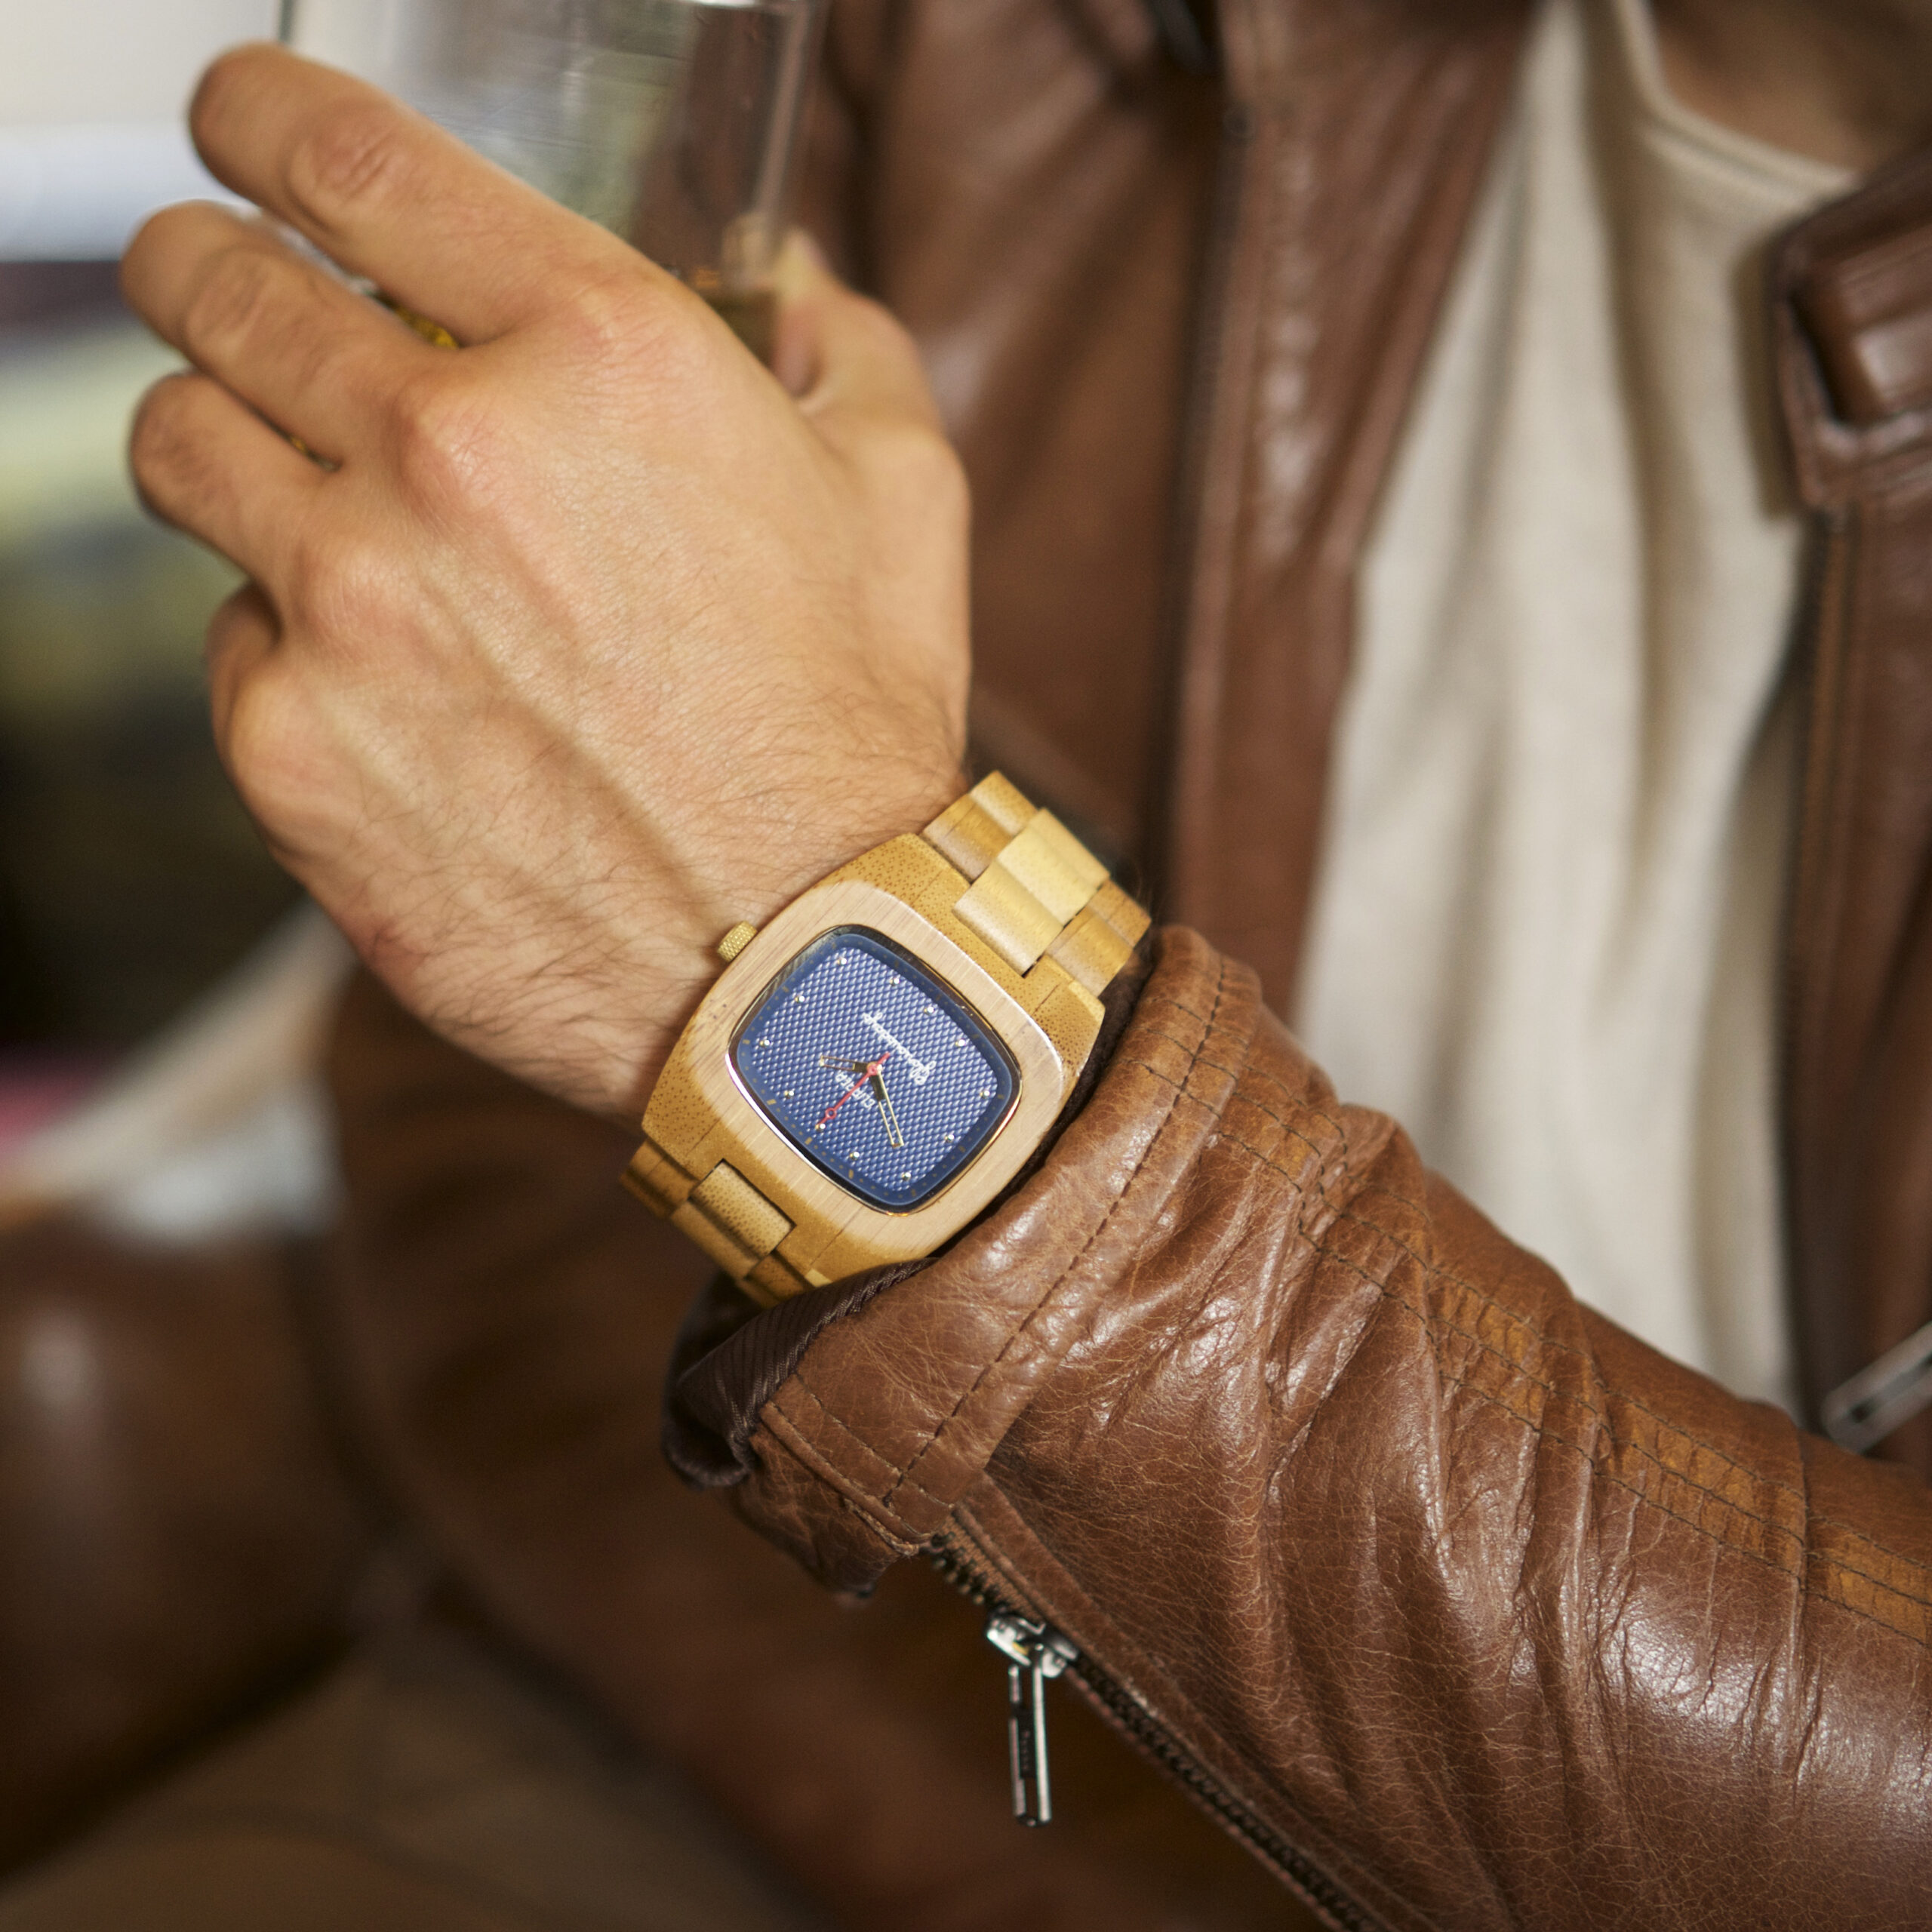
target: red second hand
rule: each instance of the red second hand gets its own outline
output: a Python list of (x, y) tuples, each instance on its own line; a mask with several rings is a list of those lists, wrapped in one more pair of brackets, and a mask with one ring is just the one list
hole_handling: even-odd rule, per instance
[(892, 1054), (889, 1051), (877, 1060), (866, 1066), (851, 1084), (828, 1108), (817, 1124), (818, 1130), (826, 1127), (848, 1099), (879, 1073)]

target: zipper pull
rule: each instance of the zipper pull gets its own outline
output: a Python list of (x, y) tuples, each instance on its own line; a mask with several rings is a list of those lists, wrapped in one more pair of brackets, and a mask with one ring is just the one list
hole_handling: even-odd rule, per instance
[(1043, 1684), (1078, 1659), (1080, 1653), (1068, 1638), (1050, 1626), (1005, 1611), (995, 1611), (988, 1616), (985, 1638), (1008, 1659), (1009, 1742), (1014, 1817), (1028, 1827), (1043, 1826), (1052, 1817)]

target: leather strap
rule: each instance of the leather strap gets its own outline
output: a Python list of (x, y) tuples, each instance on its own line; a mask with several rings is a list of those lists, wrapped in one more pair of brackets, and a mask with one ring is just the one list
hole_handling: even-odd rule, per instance
[[(1037, 808), (998, 773), (981, 781), (924, 829), (923, 838), (955, 871), (959, 887), (949, 908), (971, 939), (1044, 997), (1073, 986), (1097, 1005), (1100, 995), (1129, 961), (1149, 924), (1149, 915), (1112, 881), (1104, 865), (1048, 811)], [(728, 1161), (719, 1161), (701, 1177), (688, 1172), (648, 1135), (623, 1178), (625, 1186), (654, 1212), (681, 1229), (720, 1269), (757, 1299), (774, 1303), (814, 1284), (777, 1251), (795, 1226), (784, 1211)], [(734, 957), (749, 934), (736, 927), (724, 943)], [(1069, 1084), (1079, 1067), (1066, 1069)]]

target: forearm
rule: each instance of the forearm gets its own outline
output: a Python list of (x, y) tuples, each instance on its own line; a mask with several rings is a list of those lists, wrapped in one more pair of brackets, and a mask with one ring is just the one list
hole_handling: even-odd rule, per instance
[(744, 1510), (832, 1583), (862, 1587), (899, 1552), (946, 1544), (1014, 1604), (1050, 1620), (1261, 1832), (1306, 1855), (1389, 1925), (1905, 1924), (1927, 1892), (1927, 1626), (1932, 1503), (1916, 1483), (1801, 1436), (1776, 1411), (1737, 1402), (1581, 1309), (1556, 1278), (1427, 1174), (1397, 1129), (1335, 1100), (1282, 1029), (1259, 1010), (1248, 975), (1175, 936), (1092, 1103), (1029, 1189), (940, 1262), (823, 1331), (758, 1416)]

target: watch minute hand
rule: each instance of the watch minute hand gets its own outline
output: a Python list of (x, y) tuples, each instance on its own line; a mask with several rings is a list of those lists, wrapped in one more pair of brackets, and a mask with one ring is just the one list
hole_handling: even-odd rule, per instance
[(870, 1076), (869, 1084), (891, 1146), (903, 1149), (906, 1143), (881, 1072), (875, 1072)]

